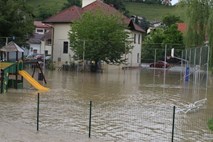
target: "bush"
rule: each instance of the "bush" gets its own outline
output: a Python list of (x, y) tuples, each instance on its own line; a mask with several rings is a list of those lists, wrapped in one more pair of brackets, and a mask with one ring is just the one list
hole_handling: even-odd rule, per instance
[(51, 61), (53, 60), (49, 60), (45, 63), (48, 63), (46, 65), (47, 69), (51, 70), (55, 70), (55, 66), (53, 62)]
[(209, 118), (208, 124), (208, 128), (213, 131), (213, 118), (211, 118), (210, 120)]

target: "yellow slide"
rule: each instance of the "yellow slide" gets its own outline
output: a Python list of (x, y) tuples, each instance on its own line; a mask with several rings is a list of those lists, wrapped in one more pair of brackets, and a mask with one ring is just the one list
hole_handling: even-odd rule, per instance
[(48, 88), (47, 88), (38, 83), (34, 78), (32, 78), (30, 74), (23, 70), (19, 71), (19, 74), (25, 78), (28, 82), (38, 90), (41, 91), (47, 91), (50, 89)]

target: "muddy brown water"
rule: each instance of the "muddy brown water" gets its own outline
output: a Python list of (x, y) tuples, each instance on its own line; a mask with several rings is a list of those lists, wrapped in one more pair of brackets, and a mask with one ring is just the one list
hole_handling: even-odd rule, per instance
[[(89, 113), (89, 104), (92, 100), (92, 118), (91, 137), (98, 137), (105, 141), (126, 142), (154, 141), (159, 142), (171, 141), (172, 137), (173, 107), (176, 106), (174, 134), (174, 141), (186, 141), (213, 142), (213, 133), (208, 129), (207, 122), (210, 118), (213, 118), (213, 97), (212, 76), (208, 75), (208, 82), (206, 82), (206, 74), (201, 74), (198, 76), (190, 76), (190, 81), (186, 83), (181, 72), (147, 69), (142, 68), (140, 69), (125, 70), (117, 69), (110, 69), (106, 70), (102, 73), (84, 73), (60, 71), (45, 71), (45, 75), (47, 79), (47, 85), (51, 90), (47, 93), (40, 93), (40, 129), (51, 131), (67, 132), (88, 135)], [(11, 89), (5, 94), (0, 96), (0, 121), (16, 124), (23, 124), (22, 127), (32, 127), (36, 129), (36, 114), (37, 92), (26, 82), (24, 82), (25, 89), (17, 90)]]

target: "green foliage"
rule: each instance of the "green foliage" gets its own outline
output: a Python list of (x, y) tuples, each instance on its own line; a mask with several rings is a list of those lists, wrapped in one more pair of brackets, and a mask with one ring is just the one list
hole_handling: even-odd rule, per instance
[(139, 3), (152, 4), (166, 5), (171, 5), (171, 1), (169, 0), (124, 0), (127, 2), (134, 2)]
[[(85, 53), (84, 59), (89, 61), (93, 61), (97, 62), (102, 60), (106, 62), (107, 63), (115, 63), (113, 64), (125, 62), (122, 58), (122, 57), (126, 52), (130, 50), (130, 46), (129, 46), (127, 41), (128, 33), (124, 30), (124, 26), (122, 24), (118, 16), (104, 15), (102, 12), (98, 11), (94, 13), (89, 12), (84, 14), (80, 20), (74, 22), (71, 26), (72, 29), (69, 34), (70, 38), (70, 45), (75, 54), (79, 59), (83, 59), (83, 53)], [(84, 43), (85, 41), (85, 45), (84, 47)]]
[(208, 124), (208, 128), (213, 131), (213, 118), (211, 119), (209, 119)]
[(125, 7), (125, 6), (122, 0), (104, 0), (104, 2), (108, 4), (112, 4), (114, 7), (125, 15), (128, 16), (129, 12)]
[(31, 11), (31, 8), (26, 4), (24, 0), (1, 0), (0, 3), (0, 37), (12, 37), (12, 36), (16, 37), (16, 42), (23, 43), (24, 40), (26, 40), (28, 34), (31, 34), (33, 30), (33, 15)]
[(75, 5), (76, 6), (82, 7), (81, 6), (81, 0), (67, 0), (66, 4), (65, 2), (64, 5), (62, 8), (62, 10), (70, 7)]
[(190, 1), (186, 1), (185, 3), (187, 7), (187, 17), (188, 17), (187, 21), (188, 29), (186, 37), (186, 45), (189, 46), (198, 46), (203, 45), (205, 40), (206, 34), (207, 24), (209, 16), (209, 9), (208, 0), (192, 0)]
[(167, 26), (170, 26), (177, 23), (178, 22), (184, 22), (179, 18), (181, 17), (177, 16), (169, 14), (170, 15), (167, 15), (164, 17), (162, 22)]
[(158, 20), (160, 21), (163, 17), (164, 15), (173, 14), (171, 15), (183, 16), (178, 14), (180, 11), (177, 7), (173, 6), (168, 6), (153, 4), (148, 4), (132, 2), (125, 2), (124, 4), (126, 8), (129, 12), (129, 15), (137, 15), (145, 18), (150, 21), (153, 20)]
[(55, 70), (55, 66), (53, 61), (52, 60), (48, 60), (46, 63), (46, 68), (50, 70)]
[[(156, 58), (157, 60), (165, 58), (164, 57), (164, 49), (167, 44), (167, 50), (171, 51), (171, 48), (175, 48), (179, 50), (184, 48), (183, 43), (183, 37), (181, 32), (179, 31), (178, 30), (176, 25), (174, 24), (172, 25), (167, 27), (154, 29), (150, 34), (146, 36), (144, 41), (142, 53), (142, 60), (154, 59), (155, 57), (154, 49), (157, 49), (157, 54)], [(181, 54), (177, 52), (176, 54)]]

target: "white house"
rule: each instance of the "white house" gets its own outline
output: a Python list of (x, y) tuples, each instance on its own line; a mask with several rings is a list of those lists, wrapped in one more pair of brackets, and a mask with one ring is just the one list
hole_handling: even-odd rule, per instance
[[(69, 38), (68, 34), (71, 29), (71, 23), (76, 20), (80, 19), (81, 15), (82, 14), (88, 11), (92, 11), (95, 10), (100, 9), (107, 13), (112, 14), (122, 14), (112, 6), (105, 3), (100, 0), (83, 0), (82, 3), (83, 7), (82, 8), (75, 6), (73, 6), (60, 12), (53, 16), (48, 18), (43, 22), (46, 23), (51, 24), (53, 28), (53, 61), (57, 63), (57, 65), (60, 65), (70, 61), (70, 57), (73, 57), (74, 53), (71, 50), (69, 44)], [(146, 32), (128, 18), (124, 16), (124, 23), (128, 26), (126, 26), (128, 31), (129, 29), (130, 33), (130, 39), (132, 39), (132, 44), (133, 48), (131, 52), (127, 55), (123, 55), (127, 58), (127, 61), (126, 66), (138, 66), (140, 65), (142, 41), (142, 34)]]
[(42, 23), (41, 21), (34, 21), (35, 30), (33, 34), (30, 38), (28, 42), (30, 47), (29, 54), (34, 54), (32, 53), (41, 54), (51, 55), (52, 49), (52, 30), (51, 25)]

